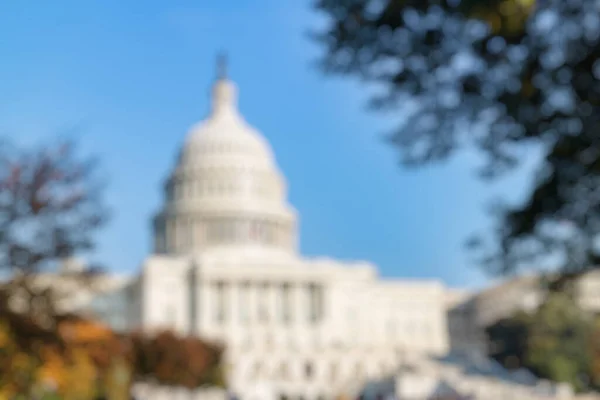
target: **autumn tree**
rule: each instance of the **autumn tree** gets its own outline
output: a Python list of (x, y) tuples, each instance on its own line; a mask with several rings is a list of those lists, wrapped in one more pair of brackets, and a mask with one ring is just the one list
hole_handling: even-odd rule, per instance
[(360, 78), (373, 93), (371, 104), (375, 109), (404, 116), (403, 122), (386, 137), (406, 165), (415, 166), (446, 160), (468, 146), (477, 149), (486, 157), (480, 173), (486, 178), (495, 178), (513, 170), (531, 152), (542, 152), (542, 160), (537, 169), (533, 186), (524, 202), (517, 204), (502, 204), (494, 209), (498, 224), (489, 236), (468, 241), (476, 249), (484, 266), (493, 273), (506, 274), (547, 264), (573, 276), (598, 264), (600, 251), (595, 242), (600, 232), (600, 144), (598, 129), (600, 117), (600, 12), (594, 0), (317, 0), (314, 7), (326, 18), (325, 26), (314, 34), (323, 51), (322, 66), (327, 73)]
[[(0, 310), (9, 306), (9, 298), (20, 300), (18, 307), (39, 323), (50, 324), (58, 311), (56, 307), (62, 296), (67, 296), (71, 293), (61, 293), (53, 287), (36, 284), (41, 273), (56, 272), (61, 262), (80, 253), (92, 250), (94, 246), (94, 236), (107, 219), (107, 211), (102, 201), (102, 182), (99, 178), (96, 162), (78, 156), (74, 142), (58, 141), (38, 148), (21, 148), (5, 142), (0, 147), (0, 274), (9, 280), (0, 287)], [(82, 271), (74, 271), (60, 275), (64, 282), (70, 280), (87, 285), (94, 274), (96, 269), (90, 268)]]
[(164, 331), (152, 336), (137, 333), (132, 336), (133, 367), (136, 379), (156, 381), (165, 385), (180, 386), (192, 389), (203, 385), (218, 386), (224, 386), (224, 379), (222, 367), (222, 355), (223, 349), (219, 346), (195, 337), (181, 337), (169, 331)]
[[(55, 384), (71, 386), (72, 393), (89, 391), (81, 374), (93, 374), (93, 361), (84, 348), (71, 348), (60, 333), (61, 303), (75, 290), (90, 286), (95, 280), (98, 270), (94, 268), (57, 273), (62, 262), (68, 258), (93, 249), (94, 235), (106, 220), (107, 214), (101, 197), (102, 183), (98, 178), (96, 162), (79, 156), (73, 142), (59, 141), (35, 148), (18, 147), (4, 140), (0, 146), (0, 277), (0, 323), (5, 339), (0, 345), (0, 372), (3, 388), (31, 399), (45, 378), (51, 378)], [(51, 274), (61, 285), (54, 286), (46, 279)]]
[[(88, 393), (106, 395), (115, 400), (122, 399), (127, 399), (133, 371), (133, 355), (129, 338), (122, 335), (117, 335), (113, 331), (103, 324), (76, 316), (62, 316), (59, 322), (59, 332), (69, 351), (66, 356), (77, 363), (69, 363), (69, 368), (64, 372), (69, 379), (82, 382), (80, 389)], [(63, 393), (71, 392), (72, 385), (68, 383), (61, 388)]]

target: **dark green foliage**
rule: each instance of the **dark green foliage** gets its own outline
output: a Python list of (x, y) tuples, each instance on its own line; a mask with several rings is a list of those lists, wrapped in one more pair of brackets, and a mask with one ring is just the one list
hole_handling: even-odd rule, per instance
[(492, 344), (491, 356), (509, 368), (526, 368), (543, 378), (568, 383), (579, 390), (597, 389), (597, 371), (594, 367), (597, 363), (598, 352), (593, 338), (599, 334), (597, 322), (593, 316), (583, 313), (568, 293), (552, 293), (538, 310), (533, 314), (520, 313), (511, 318), (500, 321), (486, 330)]
[(529, 316), (520, 312), (512, 318), (500, 320), (495, 324), (487, 328), (487, 335), (491, 343), (491, 356), (509, 369), (516, 369), (522, 366), (523, 355), (528, 352), (527, 341)]
[[(380, 88), (373, 96), (372, 104), (376, 109), (393, 110), (407, 118), (387, 139), (406, 165), (419, 165), (444, 160), (463, 148), (474, 145), (488, 159), (481, 172), (484, 177), (493, 178), (513, 169), (535, 149), (544, 155), (529, 196), (523, 204), (501, 206), (498, 210), (498, 226), (492, 232), (493, 240), (485, 246), (479, 246), (481, 262), (493, 273), (507, 274), (526, 268), (537, 268), (549, 262), (573, 276), (598, 264), (600, 254), (594, 242), (600, 232), (600, 101), (600, 15), (593, 0), (486, 0), (318, 0), (314, 7), (327, 16), (327, 26), (314, 36), (323, 49), (322, 66), (326, 72), (358, 77)], [(481, 245), (487, 242), (479, 237), (470, 244)]]

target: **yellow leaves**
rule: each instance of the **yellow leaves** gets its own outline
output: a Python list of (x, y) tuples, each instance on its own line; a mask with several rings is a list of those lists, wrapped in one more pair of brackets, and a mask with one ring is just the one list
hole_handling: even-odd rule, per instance
[(536, 0), (516, 0), (516, 1), (520, 6), (525, 8), (529, 10), (533, 9), (536, 3)]
[(524, 33), (527, 20), (531, 14), (535, 5), (535, 0), (500, 0), (481, 5), (475, 6), (468, 14), (472, 17), (487, 22), (493, 34), (508, 38), (518, 36)]
[(77, 400), (90, 399), (97, 395), (97, 390), (102, 388), (102, 393), (116, 400), (126, 400), (133, 373), (167, 383), (196, 387), (203, 384), (224, 385), (220, 364), (222, 349), (218, 346), (209, 344), (195, 338), (182, 338), (166, 332), (153, 338), (133, 335), (125, 339), (118, 336), (101, 324), (71, 318), (62, 320), (51, 338), (40, 336), (33, 341), (21, 342), (15, 332), (29, 332), (32, 328), (28, 325), (26, 330), (10, 329), (0, 321), (0, 338), (2, 345), (0, 355), (0, 400), (17, 393), (31, 397), (31, 391), (50, 386), (65, 400)]
[(32, 362), (31, 358), (26, 354), (22, 353), (17, 353), (12, 359), (12, 367), (16, 370), (26, 370), (31, 366)]
[(58, 390), (65, 400), (72, 400), (91, 398), (95, 391), (96, 371), (87, 353), (82, 349), (77, 349), (72, 352), (71, 361), (65, 370), (64, 383)]
[(15, 385), (11, 383), (7, 383), (5, 384), (3, 383), (0, 387), (0, 400), (8, 400), (12, 398), (17, 394), (17, 390)]
[(127, 363), (121, 358), (115, 358), (111, 364), (108, 370), (104, 381), (107, 397), (113, 400), (129, 400), (129, 386), (131, 381), (132, 373), (131, 365)]
[[(66, 400), (92, 399), (96, 393), (99, 374), (106, 373), (105, 368), (120, 348), (116, 346), (117, 338), (112, 332), (100, 324), (72, 319), (59, 325), (57, 332), (62, 341), (54, 337), (50, 341), (38, 340), (22, 342), (16, 332), (24, 333), (29, 331), (21, 329), (24, 325), (18, 319), (14, 326), (0, 319), (0, 400), (7, 399), (17, 394), (22, 394), (29, 398), (33, 392), (44, 387), (51, 387)], [(107, 362), (103, 364), (97, 362), (100, 354)], [(127, 392), (128, 386), (122, 391)]]
[(59, 329), (63, 337), (67, 340), (73, 343), (90, 342), (112, 338), (114, 335), (109, 329), (102, 325), (91, 321), (78, 320), (76, 321), (63, 323)]
[(63, 387), (65, 384), (65, 375), (66, 363), (64, 359), (55, 349), (49, 348), (44, 348), (42, 351), (42, 357), (44, 362), (39, 371), (38, 376), (39, 381), (46, 383), (50, 383), (54, 386), (59, 387)]

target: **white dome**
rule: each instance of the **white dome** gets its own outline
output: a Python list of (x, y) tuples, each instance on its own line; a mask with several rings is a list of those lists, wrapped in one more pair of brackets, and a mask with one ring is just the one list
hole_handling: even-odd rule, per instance
[(211, 111), (207, 119), (196, 124), (189, 131), (175, 167), (166, 184), (166, 201), (162, 211), (155, 217), (155, 250), (159, 253), (185, 253), (203, 251), (220, 247), (239, 248), (255, 247), (264, 250), (296, 252), (296, 212), (287, 202), (287, 185), (277, 166), (272, 150), (266, 139), (246, 122), (237, 109), (237, 89), (233, 82), (223, 77), (213, 85)]
[(207, 119), (196, 124), (189, 130), (181, 155), (180, 163), (185, 164), (202, 162), (213, 163), (221, 161), (241, 165), (275, 167), (275, 161), (269, 144), (261, 134), (247, 123), (239, 113), (237, 107), (237, 90), (234, 83), (227, 79), (219, 79), (214, 86), (212, 100), (212, 111)]

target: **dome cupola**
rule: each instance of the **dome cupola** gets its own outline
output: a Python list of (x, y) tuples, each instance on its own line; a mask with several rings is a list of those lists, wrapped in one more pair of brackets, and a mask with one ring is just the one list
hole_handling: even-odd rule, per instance
[(265, 138), (245, 121), (238, 110), (236, 85), (227, 77), (224, 60), (220, 59), (218, 78), (212, 87), (210, 112), (206, 119), (192, 126), (188, 133), (174, 168), (165, 185), (165, 205), (154, 221), (155, 253), (186, 253), (202, 251), (212, 247), (256, 247), (281, 251), (296, 251), (296, 212), (287, 202), (287, 184), (277, 165), (271, 147)]

